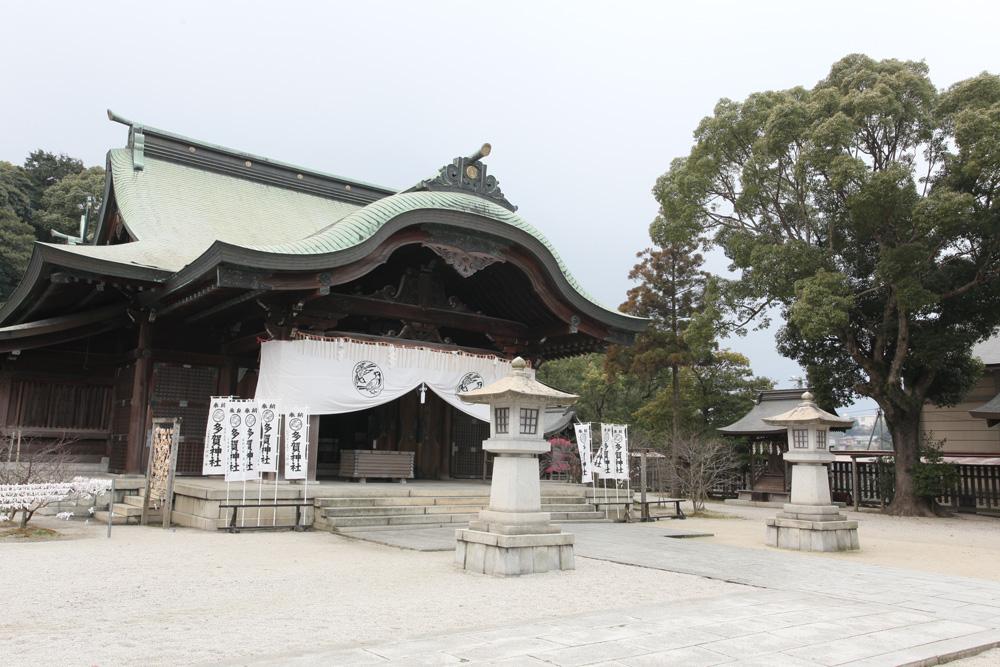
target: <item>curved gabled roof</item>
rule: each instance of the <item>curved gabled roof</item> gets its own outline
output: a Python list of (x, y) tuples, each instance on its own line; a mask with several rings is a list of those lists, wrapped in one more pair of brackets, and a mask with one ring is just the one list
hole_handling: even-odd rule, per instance
[(196, 259), (217, 241), (249, 248), (261, 244), (290, 242), (311, 235), (359, 209), (358, 205), (159, 159), (145, 158), (143, 170), (134, 170), (131, 149), (115, 149), (109, 152), (109, 175), (122, 221), (135, 242), (111, 246), (61, 246), (65, 250), (82, 255), (176, 272)]
[(448, 211), (471, 214), (505, 224), (528, 234), (540, 243), (550, 253), (567, 282), (582, 297), (605, 310), (609, 310), (619, 315), (624, 315), (601, 304), (586, 292), (570, 271), (552, 244), (542, 233), (516, 213), (483, 198), (463, 193), (447, 192), (412, 191), (395, 194), (356, 210), (319, 231), (299, 240), (253, 247), (259, 251), (278, 254), (311, 255), (333, 253), (357, 246), (371, 238), (386, 224), (398, 216), (415, 211)]
[[(0, 323), (25, 316), (24, 304), (39, 296), (49, 273), (62, 268), (158, 283), (163, 287), (149, 295), (168, 294), (221, 263), (283, 271), (309, 270), (351, 262), (399, 229), (414, 225), (441, 225), (465, 234), (471, 231), (524, 246), (537, 258), (568, 300), (583, 311), (612, 326), (635, 332), (643, 329), (646, 321), (604, 306), (585, 291), (545, 236), (513, 211), (478, 193), (417, 189), (393, 194), (387, 189), (314, 172), (130, 123), (129, 147), (108, 152), (108, 202), (113, 201), (132, 242), (109, 245), (37, 245), (24, 280), (0, 311)], [(102, 227), (99, 238), (108, 238)]]

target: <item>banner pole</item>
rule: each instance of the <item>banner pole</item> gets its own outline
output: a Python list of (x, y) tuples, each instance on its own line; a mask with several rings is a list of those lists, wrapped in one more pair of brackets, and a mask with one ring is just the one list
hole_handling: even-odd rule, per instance
[(284, 428), (284, 415), (277, 420), (279, 427), (276, 436), (275, 466), (274, 501), (274, 507), (272, 513), (272, 527), (276, 526), (277, 503), (278, 497), (278, 480), (281, 468), (280, 463), (281, 462), (280, 455), (281, 443), (283, 439)]
[(631, 481), (631, 474), (630, 463), (631, 451), (628, 445), (628, 424), (624, 425), (625, 447), (625, 464), (626, 472), (627, 494), (630, 510), (633, 500), (630, 483)]
[(257, 526), (259, 529), (260, 525), (261, 513), (262, 495), (263, 473), (259, 473), (258, 482), (258, 489)]

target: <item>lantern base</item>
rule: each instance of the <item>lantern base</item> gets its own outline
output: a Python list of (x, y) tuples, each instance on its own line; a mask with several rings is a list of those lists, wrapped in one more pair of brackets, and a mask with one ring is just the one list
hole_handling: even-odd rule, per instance
[(858, 521), (849, 520), (839, 512), (839, 508), (831, 505), (814, 505), (784, 504), (784, 510), (774, 518), (766, 520), (766, 545), (791, 550), (826, 552), (855, 550), (860, 549), (858, 535)]
[(495, 576), (515, 576), (552, 571), (575, 569), (574, 535), (564, 533), (507, 535), (470, 529), (458, 529), (456, 535), (455, 565), (465, 570)]

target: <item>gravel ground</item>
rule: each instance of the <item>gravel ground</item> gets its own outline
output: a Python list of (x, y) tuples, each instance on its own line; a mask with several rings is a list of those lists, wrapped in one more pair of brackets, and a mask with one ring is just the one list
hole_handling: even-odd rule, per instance
[[(817, 558), (829, 558), (1000, 581), (1000, 518), (980, 515), (960, 514), (946, 518), (923, 518), (886, 516), (874, 510), (863, 510), (862, 512), (844, 511), (848, 518), (859, 520), (860, 551), (813, 555)], [(659, 525), (675, 529), (696, 530), (714, 533), (713, 537), (696, 539), (735, 546), (768, 549), (764, 544), (764, 520), (774, 516), (780, 509), (737, 506), (710, 502), (707, 509), (726, 518), (690, 518), (685, 521), (658, 521)]]
[(7, 573), (0, 624), (0, 654), (3, 665), (86, 665), (211, 663), (286, 654), (291, 650), (349, 647), (362, 642), (403, 639), (458, 630), (483, 629), (518, 622), (744, 591), (745, 587), (690, 576), (578, 558), (576, 571), (502, 580), (455, 570), (450, 553), (420, 553), (352, 540), (321, 532), (218, 534), (184, 529), (166, 530), (150, 527), (115, 527), (111, 540), (104, 538), (104, 528), (40, 519), (39, 526), (68, 529), (76, 539), (41, 542), (0, 544), (0, 559)]

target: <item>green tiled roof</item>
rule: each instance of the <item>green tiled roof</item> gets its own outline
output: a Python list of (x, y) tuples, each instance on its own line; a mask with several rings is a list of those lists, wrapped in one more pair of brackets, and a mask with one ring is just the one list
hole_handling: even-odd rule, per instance
[(268, 243), (290, 241), (308, 236), (358, 209), (357, 205), (171, 162), (147, 157), (142, 170), (133, 170), (131, 149), (114, 149), (109, 154), (115, 197), (126, 226), (137, 242), (112, 246), (59, 246), (63, 250), (102, 259), (178, 271), (202, 254), (217, 240), (246, 247)]
[(419, 191), (401, 193), (384, 198), (357, 210), (316, 233), (297, 241), (254, 247), (261, 251), (284, 254), (322, 254), (348, 249), (365, 241), (373, 235), (385, 224), (399, 215), (418, 210), (439, 210), (469, 213), (509, 225), (529, 234), (543, 245), (554, 257), (562, 273), (571, 286), (589, 301), (606, 308), (586, 292), (569, 270), (550, 241), (539, 231), (514, 212), (477, 196), (459, 193)]
[(420, 210), (468, 213), (511, 226), (531, 236), (551, 254), (571, 288), (599, 308), (616, 313), (586, 293), (546, 237), (516, 213), (480, 197), (465, 193), (414, 191), (387, 196), (364, 207), (302, 192), (147, 156), (143, 170), (133, 170), (131, 149), (117, 149), (110, 151), (110, 171), (116, 199), (125, 224), (137, 241), (113, 246), (58, 246), (63, 251), (105, 261), (177, 272), (196, 260), (217, 241), (263, 252), (288, 255), (313, 255), (338, 252), (357, 246), (373, 236), (384, 225), (401, 214)]

